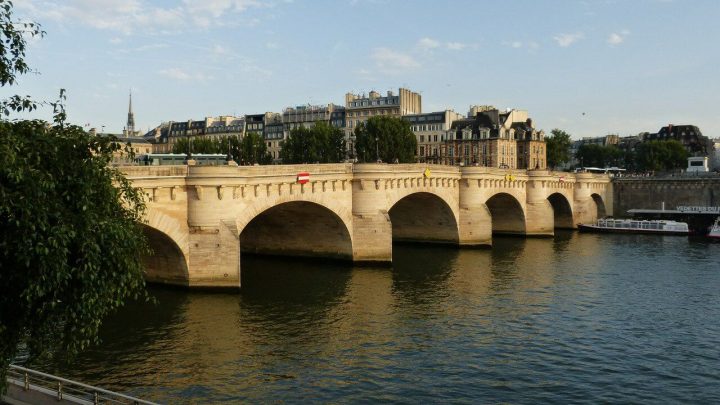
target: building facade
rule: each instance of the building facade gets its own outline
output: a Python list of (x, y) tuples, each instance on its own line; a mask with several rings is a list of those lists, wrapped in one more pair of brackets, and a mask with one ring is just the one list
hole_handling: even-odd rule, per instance
[(444, 144), (447, 133), (450, 129), (453, 122), (464, 118), (462, 115), (452, 110), (445, 110), (445, 111), (417, 114), (409, 114), (401, 117), (410, 123), (411, 128), (417, 139), (417, 147), (416, 154), (418, 162), (438, 164), (442, 162), (441, 155), (441, 151)]
[(172, 121), (163, 123), (146, 133), (143, 138), (153, 146), (153, 153), (172, 153), (174, 144), (180, 139), (187, 139), (191, 140), (201, 137), (219, 138), (224, 137), (236, 137), (240, 139), (244, 136), (245, 126), (245, 118), (233, 116), (220, 116), (218, 117), (207, 117), (203, 120), (191, 120), (179, 122)]
[(517, 169), (547, 169), (546, 151), (543, 131), (536, 131), (526, 110), (509, 109), (503, 112), (493, 107), (487, 106), (472, 106), (467, 118), (454, 121), (447, 133), (444, 144), (441, 148), (441, 163), (452, 165), (467, 165)]
[(363, 95), (347, 93), (345, 97), (346, 124), (345, 131), (346, 145), (348, 152), (348, 158), (355, 158), (354, 131), (357, 126), (374, 116), (385, 116), (400, 117), (406, 115), (422, 113), (422, 99), (420, 94), (404, 88), (400, 88), (397, 95), (389, 90), (384, 97), (376, 91), (372, 91), (367, 95)]
[(693, 125), (676, 125), (670, 124), (661, 128), (657, 133), (649, 134), (645, 137), (644, 141), (661, 140), (675, 140), (681, 143), (691, 156), (709, 156), (713, 154), (714, 144), (708, 137), (704, 136), (698, 127)]
[(280, 156), (281, 144), (284, 138), (284, 133), (283, 116), (279, 113), (267, 112), (264, 116), (264, 127), (263, 136), (266, 143), (268, 152), (272, 157), (274, 162), (279, 162)]

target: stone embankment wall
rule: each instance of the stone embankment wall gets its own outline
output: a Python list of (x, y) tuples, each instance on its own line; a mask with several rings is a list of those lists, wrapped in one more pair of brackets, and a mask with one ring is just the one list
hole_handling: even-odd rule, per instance
[(720, 206), (720, 177), (665, 177), (661, 178), (647, 177), (645, 178), (617, 178), (612, 180), (614, 197), (614, 212), (616, 217), (622, 217), (627, 216), (627, 209), (661, 209), (663, 201), (666, 209), (674, 209), (678, 206)]

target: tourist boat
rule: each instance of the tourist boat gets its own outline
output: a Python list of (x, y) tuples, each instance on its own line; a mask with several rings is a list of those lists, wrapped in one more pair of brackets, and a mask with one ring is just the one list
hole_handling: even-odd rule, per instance
[(709, 229), (708, 237), (718, 239), (720, 239), (720, 217), (717, 217), (714, 223)]
[(581, 232), (618, 233), (654, 234), (669, 235), (689, 235), (689, 228), (687, 223), (668, 220), (645, 220), (623, 219), (614, 219), (608, 218), (606, 219), (600, 219), (594, 224), (578, 224), (578, 227)]

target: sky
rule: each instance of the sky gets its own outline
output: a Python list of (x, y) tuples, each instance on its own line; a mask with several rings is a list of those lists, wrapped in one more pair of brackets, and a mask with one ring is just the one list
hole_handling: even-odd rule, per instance
[[(136, 128), (145, 131), (167, 120), (180, 121), (211, 116), (261, 113), (304, 104), (344, 104), (344, 93), (395, 90), (402, 87), (421, 92), (423, 113), (451, 109), (464, 114), (474, 104), (527, 110), (536, 127), (547, 132), (557, 127), (577, 138), (610, 134), (633, 135), (643, 131), (654, 132), (669, 124), (696, 124), (707, 137), (720, 137), (720, 69), (720, 1), (716, 0), (523, 0), (494, 1), (322, 0), (14, 0), (16, 17), (41, 23), (47, 34), (43, 39), (28, 39), (27, 60), (36, 73), (21, 76), (19, 85), (0, 89), (0, 98), (12, 94), (28, 94), (39, 100), (56, 100), (60, 88), (66, 88), (68, 120), (79, 125), (120, 133), (127, 121), (128, 95), (132, 90)], [(50, 118), (47, 109), (34, 114), (39, 118)]]

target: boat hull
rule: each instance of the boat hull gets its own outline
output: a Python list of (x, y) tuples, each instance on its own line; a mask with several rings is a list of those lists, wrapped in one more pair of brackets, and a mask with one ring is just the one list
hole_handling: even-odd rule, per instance
[(578, 229), (580, 232), (595, 233), (609, 233), (632, 234), (648, 234), (659, 235), (682, 236), (690, 235), (688, 231), (675, 231), (651, 229), (642, 229), (620, 228), (610, 228), (600, 227), (596, 225), (578, 224)]

